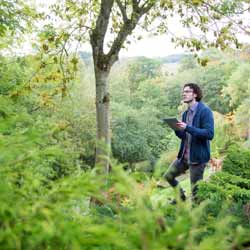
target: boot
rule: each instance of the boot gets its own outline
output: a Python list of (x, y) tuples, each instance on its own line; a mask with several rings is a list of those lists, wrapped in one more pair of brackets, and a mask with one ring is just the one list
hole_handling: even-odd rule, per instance
[(181, 187), (180, 190), (180, 199), (183, 201), (187, 200), (186, 199), (185, 192)]
[[(183, 201), (187, 200), (186, 199), (185, 192), (181, 187), (179, 190), (180, 194), (179, 192), (180, 196), (180, 199)], [(169, 203), (172, 205), (176, 205), (177, 204), (177, 200), (175, 199), (174, 199)]]

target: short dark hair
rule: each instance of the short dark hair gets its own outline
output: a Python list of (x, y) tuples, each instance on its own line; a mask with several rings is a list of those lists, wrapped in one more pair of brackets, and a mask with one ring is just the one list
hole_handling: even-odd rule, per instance
[(197, 96), (196, 99), (196, 101), (199, 101), (197, 102), (201, 101), (201, 100), (203, 96), (202, 91), (198, 84), (194, 83), (186, 83), (183, 88), (184, 89), (186, 87), (190, 87)]

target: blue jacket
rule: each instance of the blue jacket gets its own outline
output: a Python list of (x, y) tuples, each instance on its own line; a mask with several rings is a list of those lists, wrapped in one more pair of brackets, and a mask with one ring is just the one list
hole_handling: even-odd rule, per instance
[[(198, 163), (207, 163), (210, 158), (210, 140), (212, 140), (214, 136), (214, 123), (213, 114), (210, 108), (203, 103), (199, 102), (196, 112), (194, 116), (192, 126), (187, 125), (186, 129), (183, 131), (175, 131), (176, 135), (182, 140), (181, 143), (178, 155), (179, 160), (183, 155), (184, 145), (186, 137), (186, 132), (190, 133), (192, 136), (190, 150), (190, 161)], [(182, 116), (182, 121), (186, 123), (187, 109)]]

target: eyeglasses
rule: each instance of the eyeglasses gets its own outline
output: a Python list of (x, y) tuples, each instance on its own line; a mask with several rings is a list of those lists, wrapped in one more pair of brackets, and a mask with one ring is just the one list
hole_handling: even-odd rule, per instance
[(194, 91), (192, 90), (185, 90), (181, 93), (185, 94), (184, 93), (186, 94), (187, 93), (192, 93)]

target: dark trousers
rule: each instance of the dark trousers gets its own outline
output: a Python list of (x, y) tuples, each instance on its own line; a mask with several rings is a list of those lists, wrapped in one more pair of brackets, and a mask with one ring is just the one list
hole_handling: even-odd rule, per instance
[[(190, 179), (192, 194), (192, 199), (195, 200), (197, 192), (197, 183), (198, 181), (203, 179), (203, 176), (206, 164), (188, 164), (187, 160), (181, 159), (176, 159), (176, 160), (172, 162), (172, 163), (164, 175), (164, 177), (167, 181), (172, 187), (176, 187), (178, 186), (178, 182), (175, 178), (183, 174), (189, 169), (190, 171)], [(185, 195), (182, 189), (181, 190), (181, 195)]]

